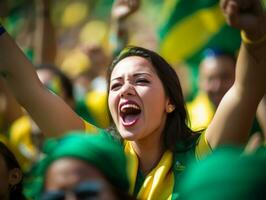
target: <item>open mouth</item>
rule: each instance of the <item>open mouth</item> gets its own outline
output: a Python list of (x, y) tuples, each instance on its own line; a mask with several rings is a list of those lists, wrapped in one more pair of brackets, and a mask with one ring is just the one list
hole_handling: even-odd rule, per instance
[(122, 122), (124, 126), (131, 126), (135, 124), (139, 118), (141, 111), (140, 107), (136, 104), (131, 102), (132, 103), (126, 103), (121, 105), (120, 110), (120, 115), (122, 119)]

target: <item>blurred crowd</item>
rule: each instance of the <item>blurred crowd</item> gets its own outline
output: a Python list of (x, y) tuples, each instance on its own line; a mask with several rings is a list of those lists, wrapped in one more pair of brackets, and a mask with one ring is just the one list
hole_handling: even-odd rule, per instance
[[(109, 142), (109, 136), (103, 129), (111, 132), (112, 118), (108, 109), (108, 90), (109, 84), (106, 78), (106, 73), (114, 58), (128, 45), (140, 46), (157, 52), (169, 62), (179, 77), (183, 91), (188, 117), (187, 126), (197, 134), (205, 130), (209, 125), (226, 92), (232, 87), (235, 81), (236, 66), (241, 42), (240, 31), (227, 24), (217, 0), (167, 0), (163, 1), (155, 0), (144, 1), (136, 0), (55, 0), (0, 0), (0, 22), (32, 63), (40, 81), (52, 94), (60, 97), (77, 115), (88, 123), (86, 129), (90, 134), (85, 134), (80, 131), (74, 131), (66, 137), (48, 138), (50, 134), (38, 126), (28, 109), (21, 106), (8, 88), (7, 83), (0, 78), (0, 199), (39, 199), (53, 200), (66, 199), (68, 192), (76, 195), (76, 199), (137, 199), (136, 191), (141, 190), (141, 182), (136, 184), (139, 188), (132, 190), (128, 176), (127, 161), (119, 144)], [(241, 145), (227, 146), (214, 152), (208, 157), (204, 157), (201, 164), (189, 167), (184, 176), (184, 184), (180, 184), (180, 196), (168, 198), (194, 199), (262, 199), (258, 194), (266, 184), (266, 179), (263, 171), (266, 163), (266, 154), (264, 148), (264, 142), (266, 134), (266, 97), (264, 96), (259, 105), (247, 138)], [(69, 180), (74, 180), (75, 184), (71, 183), (60, 191), (55, 190)], [(7, 170), (13, 170), (10, 177), (6, 177), (3, 163), (7, 164)], [(86, 181), (86, 177), (93, 177), (96, 181)], [(256, 188), (249, 188), (251, 184), (259, 186)], [(8, 180), (9, 184), (2, 183), (2, 180)], [(6, 198), (4, 191), (11, 193)], [(141, 180), (143, 173), (136, 176)], [(147, 199), (158, 199), (154, 196)], [(58, 121), (54, 123), (68, 123)]]

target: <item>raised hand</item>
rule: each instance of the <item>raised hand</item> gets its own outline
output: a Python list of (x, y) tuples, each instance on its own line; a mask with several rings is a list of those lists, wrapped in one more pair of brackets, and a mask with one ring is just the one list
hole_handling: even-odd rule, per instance
[(126, 18), (132, 14), (137, 11), (140, 5), (140, 0), (115, 0), (113, 5), (111, 15), (112, 15), (112, 19), (117, 20), (122, 20)]
[(235, 28), (237, 28), (243, 30), (247, 37), (255, 41), (265, 36), (266, 32), (266, 13), (260, 0), (221, 0), (221, 7), (223, 11), (228, 24)]

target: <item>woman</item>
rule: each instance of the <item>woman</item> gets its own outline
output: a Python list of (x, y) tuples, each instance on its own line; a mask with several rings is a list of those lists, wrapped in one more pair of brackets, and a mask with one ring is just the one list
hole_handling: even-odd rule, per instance
[(22, 172), (18, 163), (15, 157), (11, 151), (1, 142), (0, 143), (0, 194), (0, 199), (3, 200), (24, 200), (25, 198), (22, 192)]
[[(228, 144), (243, 144), (246, 140), (258, 103), (266, 92), (265, 77), (266, 72), (264, 55), (266, 48), (266, 21), (264, 12), (258, 0), (244, 0), (240, 2), (233, 0), (226, 0), (221, 3), (226, 17), (231, 25), (242, 30), (244, 35), (244, 43), (241, 47), (237, 66), (235, 83), (223, 99), (218, 108), (215, 116), (207, 130), (198, 139), (193, 136), (193, 132), (186, 126), (186, 117), (182, 93), (177, 77), (167, 63), (159, 56), (153, 52), (140, 48), (132, 48), (122, 53), (110, 68), (108, 80), (110, 84), (108, 99), (109, 109), (117, 131), (124, 140), (125, 150), (129, 163), (130, 192), (135, 194), (139, 199), (176, 199), (178, 195), (177, 186), (180, 174), (189, 159), (197, 159), (219, 145)], [(20, 103), (25, 107), (42, 130), (50, 136), (59, 136), (72, 129), (84, 129), (86, 125), (78, 116), (57, 97), (49, 93), (40, 83), (31, 64), (27, 61), (7, 34), (1, 34), (0, 39), (1, 48), (0, 53), (0, 68), (11, 89)]]

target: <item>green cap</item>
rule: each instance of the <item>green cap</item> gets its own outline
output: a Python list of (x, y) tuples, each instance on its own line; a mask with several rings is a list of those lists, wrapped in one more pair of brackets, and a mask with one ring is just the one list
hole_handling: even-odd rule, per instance
[[(110, 183), (112, 185), (122, 191), (128, 192), (129, 188), (129, 183), (127, 175), (126, 159), (123, 148), (122, 144), (118, 141), (113, 138), (107, 133), (103, 131), (98, 134), (87, 134), (84, 132), (76, 131), (70, 133), (63, 137), (59, 139), (52, 139), (48, 140), (44, 148), (47, 155), (47, 157), (42, 160), (37, 167), (37, 172), (40, 176), (44, 176), (49, 166), (55, 161), (61, 158), (69, 157), (74, 158), (80, 159), (93, 165), (98, 168), (107, 179)], [(36, 184), (40, 184), (40, 180), (37, 178)], [(36, 188), (43, 188), (34, 186)], [(41, 185), (44, 183), (41, 181)], [(36, 193), (40, 193), (40, 191)]]
[(225, 147), (217, 150), (212, 154), (198, 163), (194, 163), (185, 173), (179, 189), (180, 193), (180, 199), (193, 200), (214, 200), (235, 200), (239, 199), (243, 200), (247, 199), (266, 199), (266, 195), (265, 191), (266, 185), (266, 152), (265, 148), (260, 149), (260, 151), (250, 155), (243, 155), (241, 149), (230, 147)]

